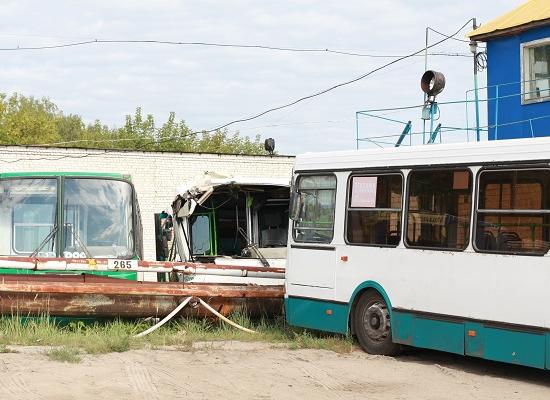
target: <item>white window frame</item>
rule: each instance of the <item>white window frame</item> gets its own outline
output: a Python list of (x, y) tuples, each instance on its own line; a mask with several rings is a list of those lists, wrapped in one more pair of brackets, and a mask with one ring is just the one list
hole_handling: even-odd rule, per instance
[[(346, 244), (352, 246), (360, 246), (381, 247), (398, 248), (403, 242), (403, 219), (405, 195), (405, 178), (402, 170), (397, 170), (383, 173), (371, 172), (352, 172), (348, 177), (348, 182), (345, 215), (344, 238)], [(400, 212), (399, 223), (400, 227), (399, 232), (399, 241), (396, 245), (390, 244), (355, 242), (349, 241), (348, 237), (349, 211), (359, 211), (374, 212), (378, 211), (391, 212)], [(372, 177), (393, 176), (395, 175), (401, 177), (401, 197), (400, 208), (354, 207), (351, 206), (353, 185), (353, 178), (358, 177)]]
[(550, 90), (547, 95), (542, 97), (527, 98), (527, 92), (529, 89), (528, 81), (530, 80), (531, 66), (529, 62), (529, 58), (528, 53), (530, 49), (546, 45), (550, 45), (550, 38), (543, 38), (545, 39), (540, 39), (523, 43), (521, 43), (520, 48), (521, 94), (521, 105), (550, 101)]

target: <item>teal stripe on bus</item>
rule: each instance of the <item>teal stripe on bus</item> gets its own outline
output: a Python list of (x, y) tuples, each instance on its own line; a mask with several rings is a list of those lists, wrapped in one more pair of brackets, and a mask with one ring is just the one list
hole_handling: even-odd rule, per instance
[(547, 351), (546, 346), (546, 334), (542, 333), (525, 332), (484, 326), (479, 333), (483, 336), (484, 350), (483, 358), (498, 361), (539, 368), (545, 368), (546, 364), (545, 356)]
[[(286, 318), (289, 324), (301, 327), (337, 333), (347, 334), (349, 330), (350, 307), (355, 301), (360, 293), (368, 289), (373, 289), (379, 292), (386, 302), (391, 318), (391, 303), (385, 291), (380, 284), (374, 281), (365, 281), (358, 286), (352, 294), (348, 303), (337, 303), (325, 300), (295, 297), (289, 296), (285, 301)], [(332, 315), (327, 315), (327, 310), (331, 310)]]
[(428, 318), (413, 313), (393, 310), (392, 333), (394, 342), (407, 345), (478, 357), (491, 360), (544, 369), (550, 369), (550, 333), (529, 331), (518, 328), (499, 327), (478, 322), (461, 321), (450, 321), (432, 316)]
[[(496, 323), (461, 321), (457, 316), (451, 319), (434, 315), (427, 316), (401, 310), (391, 310), (392, 337), (394, 342), (406, 345), (477, 357), (485, 359), (550, 370), (550, 332), (542, 331), (538, 332), (528, 328), (501, 326)], [(338, 303), (322, 300), (289, 296), (285, 301), (287, 321), (291, 325), (317, 330), (344, 334), (348, 333), (350, 305), (363, 290), (369, 288), (376, 289), (385, 299), (391, 311), (390, 304), (384, 289), (373, 282), (366, 282), (357, 288), (348, 303)]]
[(392, 338), (395, 343), (403, 344), (422, 348), (426, 348), (458, 354), (464, 354), (464, 325), (460, 323), (421, 318), (411, 314), (394, 310), (391, 321), (392, 327)]
[(348, 323), (349, 305), (345, 303), (335, 303), (327, 301), (294, 297), (288, 297), (285, 300), (285, 309), (287, 321), (291, 325), (306, 328), (343, 334), (347, 334), (348, 330)]

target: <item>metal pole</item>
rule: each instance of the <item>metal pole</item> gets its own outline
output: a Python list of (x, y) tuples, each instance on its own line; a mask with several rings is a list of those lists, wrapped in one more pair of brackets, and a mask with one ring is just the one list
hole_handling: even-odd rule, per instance
[[(425, 36), (425, 50), (424, 55), (425, 67), (425, 71), (427, 70), (428, 60), (428, 45), (429, 37), (428, 39), (429, 31), (429, 27), (426, 27)], [(426, 96), (426, 94), (423, 95)]]
[(498, 111), (499, 105), (499, 85), (496, 85), (495, 90), (495, 114), (494, 133), (494, 140), (498, 140), (498, 115), (499, 109)]
[(430, 106), (430, 136), (429, 143), (432, 143), (433, 128), (435, 111), (437, 106), (436, 105), (435, 100)]
[(469, 134), (470, 130), (469, 125), (469, 98), (468, 91), (466, 91), (466, 101), (465, 105), (466, 117), (466, 126), (467, 142), (469, 142)]
[(480, 141), (480, 116), (479, 107), (478, 86), (478, 80), (477, 73), (475, 73), (474, 76), (475, 99), (476, 117), (476, 137), (477, 141)]
[(356, 149), (359, 149), (359, 125), (358, 112), (356, 112)]
[[(479, 100), (478, 85), (478, 81), (477, 54), (477, 42), (475, 48), (473, 52), (473, 57), (474, 79), (474, 93), (476, 121), (476, 139), (479, 143), (480, 139), (480, 123)], [(475, 30), (477, 27), (476, 18), (473, 18), (473, 29)]]
[[(428, 61), (428, 52), (429, 32), (429, 27), (426, 27), (425, 36), (425, 50), (424, 55), (425, 67), (425, 71), (427, 71)], [(426, 134), (426, 120), (423, 120), (423, 144), (427, 143), (426, 142), (425, 138)], [(425, 92), (424, 95), (424, 104), (426, 104), (427, 96)]]

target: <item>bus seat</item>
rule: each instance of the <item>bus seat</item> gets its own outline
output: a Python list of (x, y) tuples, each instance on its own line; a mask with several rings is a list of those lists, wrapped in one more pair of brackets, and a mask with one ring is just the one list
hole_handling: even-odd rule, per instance
[(393, 230), (389, 232), (389, 234), (387, 244), (389, 245), (393, 245), (395, 246), (399, 244), (400, 238), (400, 231)]
[(494, 235), (491, 231), (485, 231), (481, 237), (479, 239), (477, 245), (479, 249), (486, 250), (496, 250), (497, 248), (497, 241)]
[(276, 213), (267, 213), (263, 215), (263, 220), (267, 228), (261, 230), (260, 235), (260, 247), (267, 247), (286, 246), (287, 238), (288, 234), (288, 230), (282, 227), (282, 219), (280, 214)]
[(501, 250), (508, 251), (521, 250), (523, 246), (522, 238), (515, 232), (509, 231), (505, 231), (498, 234), (498, 249)]

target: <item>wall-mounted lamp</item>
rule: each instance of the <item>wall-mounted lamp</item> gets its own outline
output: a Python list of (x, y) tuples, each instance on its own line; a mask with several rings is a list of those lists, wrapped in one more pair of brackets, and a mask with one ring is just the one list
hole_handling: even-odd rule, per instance
[(474, 40), (470, 40), (469, 44), (470, 52), (475, 55), (477, 54), (478, 45), (477, 41)]

